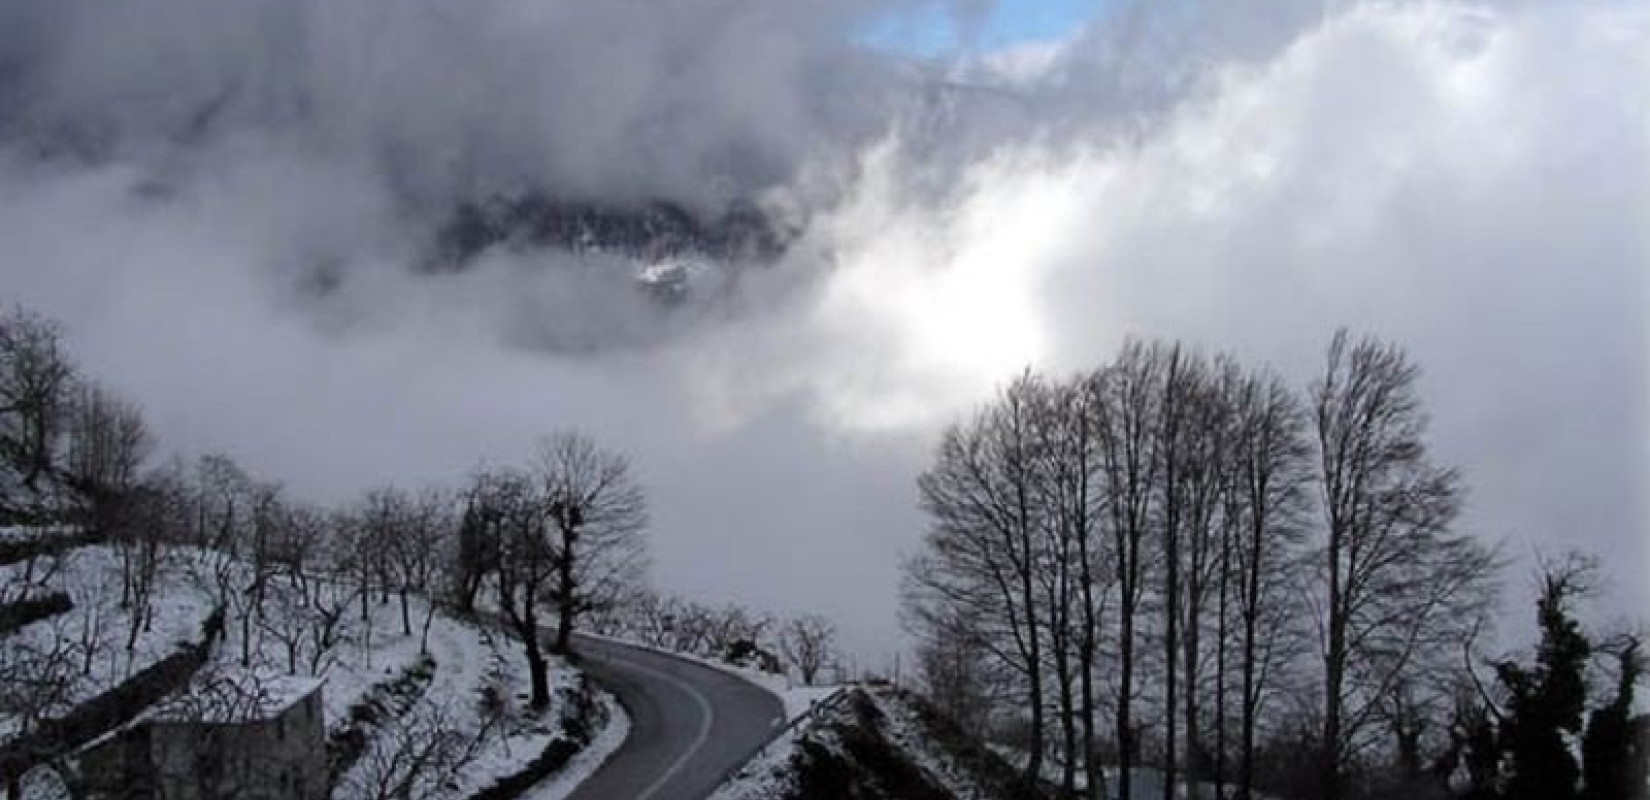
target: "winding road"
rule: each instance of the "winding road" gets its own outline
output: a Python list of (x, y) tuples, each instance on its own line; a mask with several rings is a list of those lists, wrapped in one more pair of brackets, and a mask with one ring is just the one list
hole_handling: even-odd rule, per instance
[(769, 692), (725, 672), (662, 653), (580, 635), (574, 646), (583, 659), (580, 665), (606, 689), (616, 695), (631, 720), (630, 734), (616, 752), (570, 796), (570, 800), (702, 800), (715, 790), (723, 776), (736, 767), (784, 721), (781, 702)]

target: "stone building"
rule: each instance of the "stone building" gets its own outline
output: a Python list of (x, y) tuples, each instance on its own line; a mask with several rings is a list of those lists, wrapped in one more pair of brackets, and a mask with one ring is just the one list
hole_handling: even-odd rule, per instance
[(81, 754), (81, 770), (88, 800), (324, 800), (328, 796), (325, 727), (320, 679), (290, 677), (261, 678), (238, 676), (207, 681), (164, 703), (125, 728), (89, 746)]

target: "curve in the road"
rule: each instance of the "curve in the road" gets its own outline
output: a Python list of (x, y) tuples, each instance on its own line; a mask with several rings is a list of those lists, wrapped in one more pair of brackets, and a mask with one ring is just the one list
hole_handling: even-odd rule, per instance
[(736, 767), (783, 722), (782, 705), (772, 693), (726, 672), (659, 652), (589, 637), (578, 637), (574, 646), (583, 659), (580, 666), (620, 700), (631, 720), (630, 733), (622, 746), (570, 796), (570, 800), (702, 800), (714, 790), (723, 776)]

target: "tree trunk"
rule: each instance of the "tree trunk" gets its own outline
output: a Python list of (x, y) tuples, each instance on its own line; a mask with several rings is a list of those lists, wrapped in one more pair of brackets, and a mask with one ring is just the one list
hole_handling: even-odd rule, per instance
[(1325, 678), (1323, 704), (1323, 722), (1320, 741), (1319, 765), (1320, 797), (1324, 800), (1339, 800), (1340, 790), (1339, 772), (1342, 704), (1341, 700), (1346, 658), (1345, 630), (1346, 618), (1342, 608), (1342, 553), (1343, 541), (1340, 521), (1332, 517), (1330, 523), (1330, 539), (1327, 554), (1329, 564), (1328, 615), (1328, 641), (1324, 656)]
[(1238, 800), (1252, 800), (1253, 794), (1255, 738), (1257, 704), (1255, 680), (1256, 667), (1255, 638), (1256, 619), (1253, 613), (1246, 610), (1244, 622), (1242, 665), (1242, 709), (1240, 725), (1240, 757), (1242, 782), (1239, 786)]
[(1063, 797), (1075, 796), (1075, 775), (1078, 761), (1075, 707), (1072, 688), (1069, 637), (1069, 622), (1066, 611), (1060, 612), (1059, 636), (1053, 640), (1059, 695), (1058, 701), (1061, 715), (1060, 726), (1065, 756), (1062, 765), (1062, 781)]
[(546, 659), (539, 645), (537, 633), (523, 637), (531, 679), (531, 707), (536, 710), (541, 710), (547, 707), (550, 702)]
[(1217, 648), (1215, 702), (1215, 746), (1214, 781), (1216, 789), (1216, 797), (1222, 800), (1226, 797), (1227, 723), (1226, 710), (1227, 702), (1229, 614), (1229, 589), (1231, 561), (1231, 528), (1222, 531), (1217, 608)]
[(1037, 615), (1035, 609), (1035, 599), (1029, 565), (1022, 571), (1022, 603), (1025, 609), (1027, 634), (1029, 648), (1028, 675), (1032, 721), (1032, 737), (1025, 777), (1028, 784), (1033, 784), (1040, 779), (1044, 747), (1044, 730), (1045, 722), (1041, 662), (1040, 636), (1037, 631)]
[(1178, 536), (1174, 529), (1176, 524), (1171, 518), (1167, 530), (1167, 566), (1165, 620), (1165, 718), (1163, 777), (1163, 800), (1174, 800), (1176, 773), (1177, 683), (1178, 669), (1177, 658), (1179, 646), (1177, 621), (1179, 610)]
[[(1083, 612), (1082, 633), (1079, 640), (1080, 704), (1082, 735), (1082, 757), (1087, 783), (1087, 795), (1092, 798), (1100, 798), (1103, 792), (1104, 780), (1095, 751), (1095, 701), (1093, 679), (1098, 621), (1094, 605), (1092, 572), (1089, 559), (1087, 533), (1079, 541), (1079, 556), (1081, 560), (1081, 592)], [(1086, 495), (1081, 502), (1086, 506)]]
[(558, 619), (553, 648), (554, 653), (566, 656), (570, 651), (570, 641), (574, 626), (577, 609), (577, 587), (574, 585), (572, 539), (571, 533), (563, 533), (563, 552), (557, 563), (557, 583), (556, 594)]
[(523, 609), (517, 631), (523, 643), (530, 672), (531, 686), (531, 708), (541, 710), (547, 707), (550, 701), (547, 670), (547, 661), (541, 648), (538, 627), (532, 599), (528, 597), (523, 599)]
[(1198, 800), (1202, 795), (1198, 782), (1203, 772), (1203, 755), (1198, 730), (1199, 724), (1198, 713), (1199, 709), (1197, 677), (1200, 669), (1198, 649), (1200, 645), (1199, 624), (1197, 618), (1199, 611), (1198, 604), (1188, 600), (1184, 632), (1184, 658), (1185, 692), (1183, 700), (1185, 732), (1184, 748), (1185, 758), (1184, 774), (1188, 784), (1186, 794), (1191, 800)]
[(426, 604), (426, 611), (421, 627), (420, 650), (420, 654), (428, 654), (428, 641), (430, 631), (435, 614), (435, 604), (432, 602)]
[[(1135, 659), (1134, 624), (1134, 604), (1126, 599), (1121, 611), (1119, 697), (1116, 713), (1116, 730), (1119, 752), (1119, 788), (1118, 797), (1122, 800), (1132, 800), (1132, 788), (1130, 778), (1134, 755), (1134, 744), (1132, 714), (1133, 673)], [(1125, 588), (1125, 594), (1132, 590)]]

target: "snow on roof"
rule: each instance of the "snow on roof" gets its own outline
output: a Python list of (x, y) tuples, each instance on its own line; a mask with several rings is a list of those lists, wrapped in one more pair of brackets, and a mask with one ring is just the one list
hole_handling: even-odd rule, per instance
[(273, 719), (319, 689), (324, 679), (291, 675), (276, 675), (236, 671), (218, 673), (198, 678), (185, 690), (159, 703), (145, 717), (150, 721), (230, 724)]

